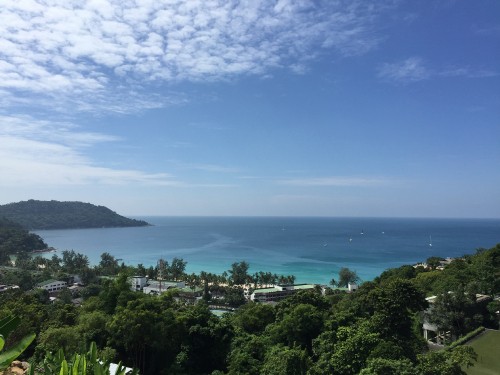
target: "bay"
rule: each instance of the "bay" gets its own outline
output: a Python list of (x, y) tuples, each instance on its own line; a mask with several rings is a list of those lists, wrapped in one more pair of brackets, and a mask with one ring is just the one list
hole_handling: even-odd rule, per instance
[[(230, 269), (233, 262), (246, 261), (250, 264), (250, 273), (261, 271), (287, 275), (295, 275), (297, 282), (318, 283), (327, 284), (332, 278), (336, 278), (340, 267), (347, 267), (357, 272), (363, 281), (371, 280), (386, 269), (424, 261), (430, 256), (453, 257), (474, 253), (477, 248), (490, 248), (500, 242), (500, 219), (434, 219), (366, 218), (231, 217), (137, 217), (154, 225), (146, 227), (53, 230), (35, 231), (50, 245), (57, 249), (60, 257), (63, 250), (72, 250), (87, 255), (92, 264), (98, 264), (102, 252), (108, 252), (128, 265), (142, 264), (147, 267), (153, 265), (161, 258), (170, 261), (174, 256), (188, 261), (186, 269), (187, 273), (205, 271), (219, 274)], [(432, 236), (432, 246), (428, 245)]]

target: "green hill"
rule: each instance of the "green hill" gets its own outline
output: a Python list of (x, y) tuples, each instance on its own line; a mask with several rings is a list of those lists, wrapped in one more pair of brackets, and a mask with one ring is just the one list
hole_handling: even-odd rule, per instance
[(97, 206), (89, 203), (77, 202), (43, 201), (31, 200), (3, 205), (0, 205), (0, 216), (20, 224), (24, 228), (28, 230), (43, 229), (97, 228), (104, 227), (124, 227), (145, 226), (149, 225), (146, 221), (132, 219), (119, 215), (115, 212), (103, 206)]
[(30, 233), (20, 225), (9, 220), (0, 217), (0, 264), (7, 264), (9, 259), (8, 255), (24, 252), (30, 252), (34, 250), (42, 250), (47, 248), (47, 244), (43, 240), (43, 239), (34, 233)]

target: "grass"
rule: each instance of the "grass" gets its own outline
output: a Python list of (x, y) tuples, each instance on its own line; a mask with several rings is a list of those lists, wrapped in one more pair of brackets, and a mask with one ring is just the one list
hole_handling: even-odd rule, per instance
[(500, 374), (500, 331), (488, 330), (476, 338), (470, 341), (467, 345), (472, 346), (478, 355), (478, 359), (473, 368), (465, 369), (465, 370), (468, 375), (496, 375)]

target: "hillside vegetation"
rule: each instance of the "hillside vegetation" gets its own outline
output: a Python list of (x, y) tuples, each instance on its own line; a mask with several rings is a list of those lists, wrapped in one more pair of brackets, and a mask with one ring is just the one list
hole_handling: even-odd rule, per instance
[(47, 245), (42, 238), (35, 234), (29, 232), (18, 224), (0, 217), (0, 264), (7, 264), (9, 260), (8, 254), (15, 254), (25, 252), (30, 252), (34, 250), (42, 250), (47, 248)]
[[(226, 274), (216, 275), (201, 271), (198, 275), (185, 273), (186, 262), (181, 259), (163, 260), (155, 267), (122, 265), (110, 253), (102, 253), (100, 264), (90, 267), (87, 256), (64, 250), (60, 258), (56, 253), (49, 259), (39, 257), (24, 262), (16, 261), (16, 268), (0, 269), (0, 282), (20, 285), (19, 289), (8, 290), (0, 293), (0, 316), (18, 315), (22, 323), (10, 336), (14, 343), (31, 333), (37, 333), (36, 341), (23, 354), (38, 370), (34, 373), (61, 374), (59, 367), (55, 372), (45, 372), (42, 366), (62, 347), (67, 359), (95, 342), (102, 359), (122, 363), (140, 370), (140, 374), (202, 375), (464, 375), (476, 361), (496, 370), (497, 361), (491, 362), (481, 355), (485, 350), (497, 354), (496, 344), (487, 341), (475, 353), (472, 345), (450, 345), (440, 350), (429, 350), (422, 333), (423, 313), (430, 306), (425, 296), (436, 295), (429, 320), (443, 332), (451, 332), (455, 338), (463, 338), (480, 326), (498, 329), (498, 318), (495, 312), (500, 309), (500, 301), (492, 299), (500, 294), (500, 244), (490, 249), (478, 249), (476, 253), (455, 259), (441, 269), (407, 265), (387, 270), (373, 281), (365, 282), (353, 293), (335, 289), (326, 289), (324, 296), (321, 288), (302, 290), (275, 304), (245, 302), (242, 283), (259, 284), (260, 273), (249, 275), (247, 262), (234, 263)], [(179, 289), (169, 289), (160, 295), (148, 294), (131, 289), (130, 275), (147, 275), (153, 281), (161, 274), (169, 278), (184, 281), (192, 293)], [(47, 291), (33, 289), (35, 283), (53, 278), (70, 282), (73, 274), (79, 274), (85, 286), (73, 295), (69, 289), (59, 292), (57, 301), (52, 302)], [(210, 305), (234, 307), (235, 311), (218, 317), (211, 313)], [(493, 297), (478, 304), (476, 298), (478, 293)], [(194, 304), (195, 290), (202, 292), (201, 300)], [(76, 306), (73, 302), (76, 296), (81, 297)]]
[(148, 222), (127, 218), (103, 206), (97, 206), (89, 203), (77, 202), (70, 202), (29, 200), (5, 205), (0, 205), (0, 216), (20, 224), (24, 228), (28, 230), (41, 229), (59, 229), (82, 228), (121, 227), (148, 226)]

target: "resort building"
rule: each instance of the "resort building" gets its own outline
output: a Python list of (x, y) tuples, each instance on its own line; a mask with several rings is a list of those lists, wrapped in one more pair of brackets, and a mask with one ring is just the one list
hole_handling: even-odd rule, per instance
[(146, 285), (142, 287), (142, 291), (146, 294), (160, 294), (170, 289), (176, 288), (181, 289), (186, 287), (185, 282), (170, 281), (156, 280), (149, 280)]
[(181, 289), (186, 288), (185, 282), (181, 281), (154, 280), (150, 280), (145, 276), (134, 276), (130, 278), (131, 288), (132, 291), (141, 291), (146, 294), (160, 294), (170, 289), (174, 288)]
[(143, 276), (133, 276), (130, 278), (131, 284), (131, 290), (136, 291), (142, 291), (143, 289), (147, 284), (147, 277)]
[(67, 287), (67, 283), (63, 281), (60, 281), (51, 279), (37, 284), (35, 288), (43, 289), (47, 290), (50, 293), (59, 291)]
[(194, 304), (202, 299), (202, 297), (204, 289), (200, 287), (186, 286), (188, 287), (179, 288), (179, 295), (177, 299), (176, 297), (176, 300)]
[(281, 300), (301, 290), (309, 290), (313, 289), (317, 286), (313, 284), (292, 284), (290, 285), (280, 284), (273, 287), (267, 288), (263, 288), (255, 289), (250, 296), (250, 301), (261, 302), (276, 302)]
[(0, 284), (0, 292), (2, 292), (13, 289), (19, 289), (19, 286), (17, 285), (6, 285)]

